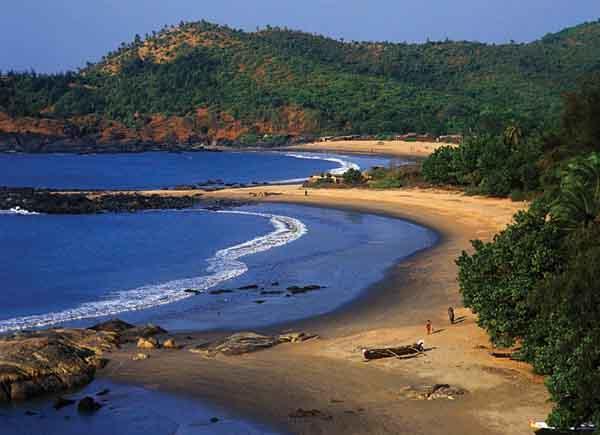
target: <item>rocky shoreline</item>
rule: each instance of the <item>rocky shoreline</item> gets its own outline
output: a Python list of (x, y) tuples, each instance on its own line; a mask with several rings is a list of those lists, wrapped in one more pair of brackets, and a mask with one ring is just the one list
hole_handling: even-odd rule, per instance
[[(49, 394), (62, 392), (88, 384), (94, 379), (97, 370), (105, 367), (110, 361), (105, 356), (124, 347), (131, 352), (133, 361), (146, 360), (152, 356), (146, 352), (160, 350), (187, 350), (195, 354), (200, 354), (206, 357), (213, 357), (219, 354), (231, 356), (255, 352), (285, 343), (298, 343), (318, 338), (316, 335), (303, 332), (288, 332), (272, 336), (262, 335), (252, 332), (241, 332), (209, 341), (196, 342), (192, 341), (182, 345), (164, 329), (152, 324), (136, 326), (118, 319), (113, 319), (85, 329), (55, 329), (18, 332), (0, 337), (0, 403), (23, 401)], [(65, 406), (73, 403), (63, 403), (64, 399), (58, 396), (54, 408)], [(193, 339), (187, 335), (187, 340)]]
[(137, 327), (120, 321), (112, 321), (87, 329), (55, 329), (39, 331), (26, 331), (0, 337), (0, 403), (5, 402), (25, 400), (45, 394), (59, 392), (84, 385), (92, 381), (97, 369), (104, 367), (108, 362), (104, 355), (118, 349), (123, 343), (142, 338), (147, 338), (167, 332), (153, 325)]
[(53, 190), (28, 188), (14, 188), (0, 187), (0, 210), (12, 210), (18, 212), (29, 212), (51, 214), (93, 214), (105, 212), (134, 212), (144, 210), (175, 209), (185, 209), (195, 207), (200, 207), (213, 210), (244, 205), (241, 201), (202, 199), (202, 193), (183, 195), (168, 195), (109, 192), (61, 192)]

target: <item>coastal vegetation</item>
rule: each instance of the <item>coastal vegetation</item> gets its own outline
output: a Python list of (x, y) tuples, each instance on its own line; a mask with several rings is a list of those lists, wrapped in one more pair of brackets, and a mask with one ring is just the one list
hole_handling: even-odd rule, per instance
[(473, 253), (464, 252), (457, 261), (459, 268), (459, 282), (465, 305), (478, 314), (478, 324), (487, 330), (493, 343), (499, 346), (517, 346), (516, 357), (531, 363), (537, 372), (547, 376), (546, 383), (554, 404), (549, 424), (564, 428), (591, 422), (600, 428), (600, 293), (598, 283), (600, 275), (600, 136), (597, 121), (600, 108), (600, 80), (585, 80), (578, 92), (566, 95), (561, 128), (542, 137), (507, 140), (510, 134), (494, 139), (472, 138), (456, 149), (444, 148), (432, 155), (423, 165), (423, 174), (429, 181), (466, 186), (488, 195), (506, 195), (517, 190), (533, 197), (529, 210), (516, 214), (513, 223), (488, 243), (473, 241)]
[[(561, 93), (574, 90), (574, 79), (600, 69), (600, 22), (586, 23), (526, 44), (511, 43), (498, 45), (461, 41), (431, 41), (423, 44), (350, 42), (270, 26), (256, 32), (245, 32), (204, 22), (171, 26), (122, 45), (95, 64), (90, 64), (78, 71), (51, 75), (32, 72), (6, 72), (0, 76), (0, 113), (7, 117), (0, 130), (15, 135), (23, 142), (30, 135), (72, 139), (85, 138), (102, 142), (226, 143), (276, 145), (288, 142), (292, 137), (334, 134), (370, 134), (385, 137), (408, 132), (485, 134), (501, 135), (506, 125), (513, 124), (530, 133), (559, 120)], [(496, 173), (496, 179), (485, 180), (491, 192), (507, 192), (516, 182)], [(521, 140), (516, 133), (512, 145), (497, 144), (501, 153), (507, 153)]]

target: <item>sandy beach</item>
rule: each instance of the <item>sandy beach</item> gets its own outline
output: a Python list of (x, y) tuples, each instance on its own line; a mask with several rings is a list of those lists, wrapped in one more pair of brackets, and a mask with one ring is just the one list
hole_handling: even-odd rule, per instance
[(401, 157), (424, 158), (442, 146), (455, 146), (457, 144), (413, 141), (403, 141), (397, 140), (389, 141), (367, 140), (353, 140), (351, 141), (328, 141), (311, 143), (281, 148), (285, 150), (312, 152), (335, 152), (369, 154), (374, 154)]
[[(298, 344), (284, 344), (272, 349), (242, 356), (208, 358), (186, 351), (153, 351), (149, 360), (131, 361), (132, 348), (110, 356), (113, 361), (101, 374), (114, 380), (130, 382), (166, 391), (207, 400), (245, 416), (254, 417), (286, 432), (313, 434), (385, 433), (404, 434), (529, 434), (528, 419), (543, 419), (549, 410), (543, 379), (533, 374), (528, 365), (489, 356), (490, 345), (483, 330), (476, 326), (474, 314), (461, 307), (454, 261), (461, 251), (470, 248), (470, 239), (488, 240), (511, 220), (511, 216), (525, 204), (496, 199), (466, 196), (461, 193), (430, 189), (374, 190), (309, 189), (308, 197), (300, 186), (266, 186), (206, 193), (206, 197), (296, 203), (355, 210), (407, 219), (439, 231), (440, 241), (437, 245), (406, 260), (391, 269), (384, 280), (374, 285), (358, 300), (330, 314), (280, 327), (275, 330), (300, 329), (319, 334), (320, 339)], [(362, 361), (361, 348), (412, 343), (422, 338), (431, 349), (423, 357), (406, 360), (391, 358), (367, 363)], [(454, 400), (416, 400), (410, 395), (409, 388), (442, 383), (468, 391)], [(319, 416), (302, 418), (290, 417), (298, 408), (319, 410)], [(450, 326), (446, 312), (449, 305), (455, 307), (459, 323)], [(424, 325), (429, 318), (433, 323), (435, 333), (427, 337)], [(192, 333), (191, 344), (205, 340), (208, 334)], [(186, 192), (161, 192), (165, 194), (182, 194)]]

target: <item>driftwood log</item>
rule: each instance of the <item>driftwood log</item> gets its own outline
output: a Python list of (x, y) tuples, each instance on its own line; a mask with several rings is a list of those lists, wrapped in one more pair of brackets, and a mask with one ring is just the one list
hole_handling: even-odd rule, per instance
[(363, 349), (362, 353), (365, 360), (370, 360), (394, 357), (398, 358), (412, 356), (425, 352), (423, 340), (418, 342), (410, 345), (396, 347)]

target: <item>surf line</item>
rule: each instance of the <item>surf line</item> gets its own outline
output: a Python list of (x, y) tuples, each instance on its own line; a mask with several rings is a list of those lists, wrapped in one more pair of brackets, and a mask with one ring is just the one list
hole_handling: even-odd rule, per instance
[[(359, 165), (355, 163), (345, 159), (345, 156), (339, 156), (306, 153), (285, 153), (285, 156), (298, 159), (327, 161), (339, 164), (340, 166), (329, 171), (330, 174), (335, 175), (342, 175), (350, 169), (360, 170), (361, 169)], [(275, 181), (268, 183), (274, 185), (300, 183), (306, 181), (308, 177), (300, 178)]]
[(84, 303), (76, 307), (60, 311), (0, 320), (0, 333), (31, 328), (39, 328), (79, 320), (110, 316), (127, 312), (137, 311), (177, 302), (194, 295), (184, 289), (193, 288), (203, 292), (226, 281), (240, 276), (248, 271), (248, 267), (240, 258), (286, 245), (303, 237), (309, 231), (301, 220), (287, 216), (237, 210), (220, 210), (214, 211), (199, 209), (197, 210), (185, 210), (185, 212), (204, 212), (253, 216), (264, 218), (269, 220), (274, 229), (270, 233), (218, 251), (208, 261), (207, 274), (198, 277), (175, 280), (155, 285), (147, 285), (132, 289), (109, 293), (103, 300)]

